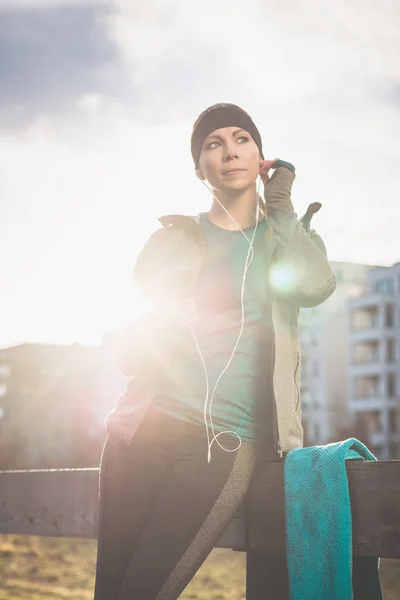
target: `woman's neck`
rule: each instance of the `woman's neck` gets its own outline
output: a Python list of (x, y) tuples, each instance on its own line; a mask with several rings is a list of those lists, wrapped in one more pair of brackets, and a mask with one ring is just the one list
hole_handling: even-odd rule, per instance
[[(211, 222), (220, 227), (229, 230), (238, 230), (237, 224), (243, 230), (256, 224), (257, 216), (257, 208), (258, 194), (255, 186), (250, 189), (238, 191), (234, 196), (231, 192), (225, 195), (222, 191), (215, 192), (211, 208), (208, 212), (208, 217)], [(221, 206), (220, 202), (226, 210), (231, 214), (237, 225), (225, 211)], [(263, 219), (264, 215), (261, 211), (259, 214), (259, 221)]]

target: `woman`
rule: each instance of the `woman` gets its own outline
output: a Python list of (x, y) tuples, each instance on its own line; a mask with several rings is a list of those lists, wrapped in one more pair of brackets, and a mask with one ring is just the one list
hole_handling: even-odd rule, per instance
[[(95, 600), (176, 600), (210, 552), (244, 499), (255, 470), (263, 459), (281, 460), (288, 451), (303, 444), (299, 387), (300, 357), (297, 329), (298, 307), (318, 305), (332, 294), (336, 285), (321, 238), (308, 228), (311, 216), (321, 205), (312, 205), (303, 221), (298, 220), (290, 200), (295, 167), (280, 160), (264, 160), (260, 133), (247, 113), (233, 104), (217, 104), (205, 110), (194, 123), (190, 146), (197, 175), (214, 194), (210, 210), (197, 217), (170, 215), (160, 219), (162, 227), (153, 234), (140, 254), (134, 270), (135, 283), (147, 301), (148, 312), (118, 337), (116, 360), (125, 375), (131, 377), (126, 390), (107, 420), (108, 437), (101, 462), (99, 536)], [(264, 201), (259, 197), (257, 182), (259, 174), (264, 187)]]

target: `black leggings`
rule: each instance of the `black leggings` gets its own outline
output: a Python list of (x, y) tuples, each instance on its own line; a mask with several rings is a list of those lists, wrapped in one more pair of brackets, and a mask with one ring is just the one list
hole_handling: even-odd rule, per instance
[[(211, 449), (212, 463), (207, 463), (207, 438), (204, 426), (191, 424), (164, 414), (153, 407), (148, 412), (129, 446), (111, 435), (107, 438), (102, 458), (100, 476), (99, 533), (95, 591), (95, 600), (176, 600), (216, 544), (244, 498), (259, 460), (260, 452), (255, 444), (243, 442), (238, 452), (225, 452), (214, 442)], [(218, 439), (225, 448), (234, 449), (238, 444), (238, 438), (223, 434)]]

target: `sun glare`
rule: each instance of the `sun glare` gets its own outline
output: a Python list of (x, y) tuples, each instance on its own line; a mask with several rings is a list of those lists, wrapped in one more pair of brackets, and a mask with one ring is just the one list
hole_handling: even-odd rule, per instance
[(280, 266), (275, 266), (271, 269), (270, 276), (271, 285), (277, 290), (290, 292), (289, 291), (294, 288), (296, 281), (296, 276), (292, 267), (286, 265)]

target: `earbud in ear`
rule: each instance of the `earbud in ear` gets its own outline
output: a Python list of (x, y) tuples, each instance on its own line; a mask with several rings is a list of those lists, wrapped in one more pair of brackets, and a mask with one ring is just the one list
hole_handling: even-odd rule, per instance
[(199, 169), (196, 169), (195, 173), (198, 178), (203, 181), (204, 179), (205, 181), (205, 178), (203, 174), (201, 173)]

